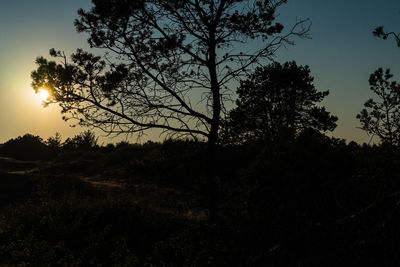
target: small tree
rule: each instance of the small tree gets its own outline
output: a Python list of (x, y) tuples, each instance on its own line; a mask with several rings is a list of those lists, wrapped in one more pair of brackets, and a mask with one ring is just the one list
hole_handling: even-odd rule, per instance
[(67, 138), (65, 142), (63, 144), (63, 149), (70, 150), (79, 150), (88, 151), (93, 149), (97, 147), (98, 145), (98, 138), (93, 131), (88, 130), (76, 135), (72, 138)]
[(253, 74), (249, 75), (247, 80), (241, 82), (237, 92), (239, 97), (236, 103), (237, 107), (230, 112), (227, 120), (224, 122), (225, 126), (223, 134), (228, 142), (242, 142), (251, 139), (261, 139), (267, 137), (273, 138), (285, 132), (294, 137), (306, 129), (312, 129), (325, 132), (334, 130), (336, 126), (337, 117), (331, 115), (326, 111), (324, 107), (319, 107), (315, 104), (321, 102), (330, 92), (326, 91), (318, 92), (313, 84), (313, 78), (310, 74), (310, 70), (308, 66), (299, 66), (294, 62), (287, 62), (282, 65), (279, 63), (274, 63), (264, 67), (257, 68)]
[(391, 80), (393, 76), (388, 68), (385, 72), (381, 67), (370, 76), (369, 80), (370, 88), (378, 98), (373, 100), (372, 98), (365, 102), (364, 107), (365, 107), (357, 116), (361, 123), (361, 129), (365, 130), (368, 134), (376, 135), (380, 138), (382, 142), (391, 144), (392, 145), (400, 145), (400, 84)]
[(50, 149), (56, 153), (61, 149), (62, 143), (62, 138), (60, 133), (56, 132), (54, 136), (48, 138), (45, 143)]

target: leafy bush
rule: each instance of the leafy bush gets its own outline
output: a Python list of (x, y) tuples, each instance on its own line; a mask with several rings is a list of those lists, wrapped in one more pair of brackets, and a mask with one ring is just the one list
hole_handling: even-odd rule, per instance
[(23, 160), (40, 160), (49, 159), (53, 157), (54, 155), (51, 151), (46, 145), (41, 137), (28, 134), (23, 135), (25, 136), (20, 136), (14, 139), (11, 139), (8, 141), (1, 147), (0, 152), (1, 155), (13, 158)]

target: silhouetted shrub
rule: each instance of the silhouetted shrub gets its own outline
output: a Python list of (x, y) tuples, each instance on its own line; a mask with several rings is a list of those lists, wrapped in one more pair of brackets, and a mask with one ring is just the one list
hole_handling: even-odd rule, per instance
[(98, 137), (96, 137), (95, 133), (89, 130), (88, 130), (76, 135), (72, 138), (67, 138), (65, 141), (62, 146), (63, 150), (73, 151), (75, 150), (86, 151), (93, 150), (98, 147)]
[(0, 150), (0, 154), (4, 156), (11, 157), (16, 159), (25, 160), (40, 160), (49, 159), (55, 156), (52, 152), (46, 145), (41, 137), (30, 134), (25, 134), (24, 136), (20, 136), (14, 139), (11, 139), (2, 146)]

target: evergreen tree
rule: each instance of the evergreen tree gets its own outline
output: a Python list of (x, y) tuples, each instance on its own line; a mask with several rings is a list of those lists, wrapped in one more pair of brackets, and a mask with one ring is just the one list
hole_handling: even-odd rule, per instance
[(264, 67), (257, 68), (253, 74), (249, 75), (247, 80), (242, 81), (240, 86), (237, 91), (238, 94), (237, 107), (230, 112), (228, 117), (225, 123), (223, 132), (225, 139), (229, 142), (240, 143), (248, 140), (261, 139), (266, 137), (274, 138), (281, 134), (287, 134), (293, 138), (302, 132), (307, 129), (313, 129), (317, 131), (333, 131), (336, 126), (337, 117), (333, 116), (323, 107), (320, 107), (315, 104), (322, 101), (329, 93), (328, 91), (318, 91), (313, 84), (313, 78), (310, 74), (310, 70), (308, 66), (297, 66), (296, 62), (292, 61), (281, 64), (277, 62)]

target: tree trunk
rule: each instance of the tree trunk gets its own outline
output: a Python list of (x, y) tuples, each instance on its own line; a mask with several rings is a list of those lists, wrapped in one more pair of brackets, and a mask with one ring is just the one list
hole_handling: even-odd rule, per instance
[(208, 66), (210, 77), (212, 100), (212, 109), (213, 113), (208, 141), (208, 177), (209, 203), (209, 210), (210, 222), (215, 223), (217, 219), (218, 200), (219, 184), (218, 186), (216, 167), (216, 147), (218, 140), (218, 133), (220, 121), (221, 104), (220, 93), (220, 85), (219, 85), (216, 67), (216, 48), (214, 31), (210, 31), (210, 41), (209, 45), (210, 49), (210, 56)]
[(217, 219), (218, 201), (218, 191), (219, 191), (218, 187), (216, 165), (216, 138), (215, 134), (211, 135), (211, 132), (208, 143), (207, 160), (207, 169), (208, 167), (207, 176), (207, 181), (208, 201), (209, 219), (211, 223), (216, 223)]

